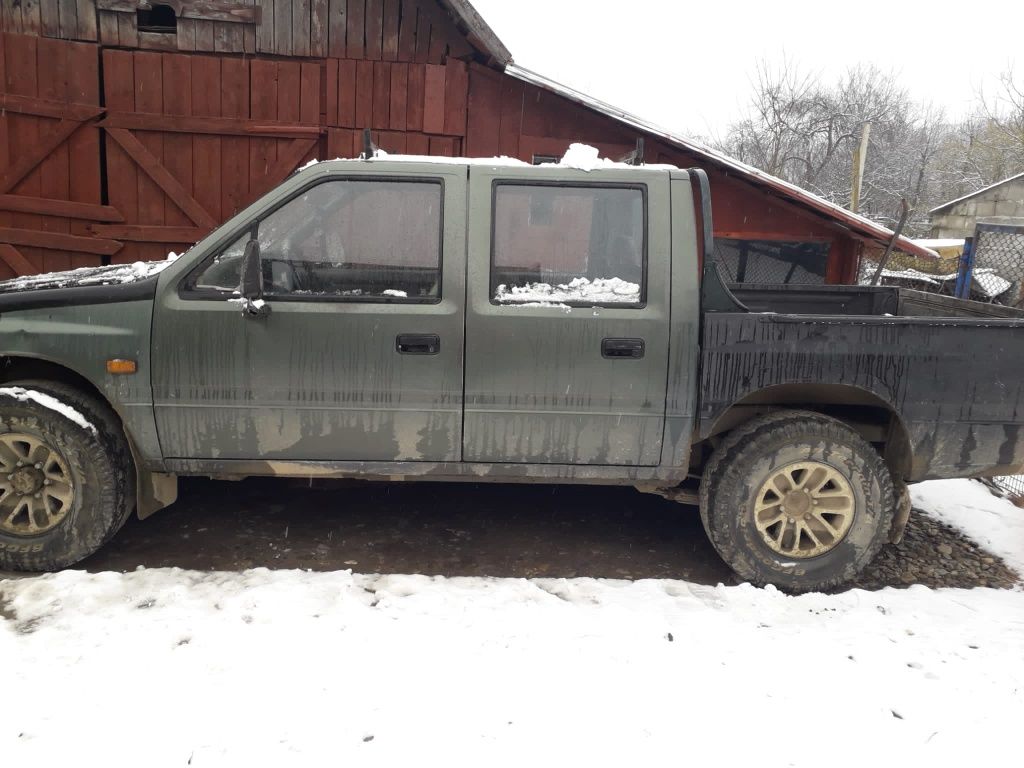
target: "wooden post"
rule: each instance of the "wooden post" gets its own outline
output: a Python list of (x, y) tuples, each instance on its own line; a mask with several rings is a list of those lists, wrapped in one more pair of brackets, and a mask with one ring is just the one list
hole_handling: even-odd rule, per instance
[(850, 210), (855, 213), (859, 213), (863, 177), (867, 154), (870, 130), (870, 122), (865, 122), (862, 127), (860, 142), (853, 155), (852, 170), (852, 186)]

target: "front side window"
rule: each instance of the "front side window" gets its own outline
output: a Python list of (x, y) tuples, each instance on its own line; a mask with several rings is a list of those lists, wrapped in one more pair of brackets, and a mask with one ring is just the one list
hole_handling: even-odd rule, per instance
[(641, 187), (538, 185), (503, 183), (494, 187), (491, 286), (491, 301), (497, 304), (591, 306), (642, 306), (645, 299), (645, 196)]
[[(442, 185), (438, 182), (367, 180), (340, 180), (321, 183), (306, 190), (259, 221), (257, 229), (266, 298), (295, 298), (386, 301), (403, 300), (437, 301), (440, 297)], [(241, 258), (248, 233), (216, 257), (195, 280), (195, 288), (238, 288)]]

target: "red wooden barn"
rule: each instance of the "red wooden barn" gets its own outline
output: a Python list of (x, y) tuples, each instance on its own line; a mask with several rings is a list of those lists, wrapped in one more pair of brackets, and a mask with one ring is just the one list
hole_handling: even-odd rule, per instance
[[(711, 178), (718, 250), (737, 280), (850, 282), (865, 248), (881, 248), (892, 233), (809, 194), (514, 65), (509, 53), (467, 0), (167, 0), (161, 3), (130, 0), (0, 0), (0, 277), (81, 266), (160, 258), (186, 247), (312, 158), (354, 157), (361, 149), (361, 129), (371, 128), (378, 145), (391, 152), (456, 156), (506, 155), (537, 163), (560, 157), (572, 141), (590, 143), (612, 158), (628, 154), (643, 137), (646, 161), (705, 167)], [(907, 240), (899, 242), (902, 250), (927, 255)]]

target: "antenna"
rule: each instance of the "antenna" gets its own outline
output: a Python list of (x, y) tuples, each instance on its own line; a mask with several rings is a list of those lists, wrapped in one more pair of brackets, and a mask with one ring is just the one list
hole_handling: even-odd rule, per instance
[(376, 156), (378, 149), (377, 145), (373, 142), (370, 128), (365, 128), (363, 136), (363, 151), (360, 156), (360, 159), (365, 160), (372, 159)]
[(645, 145), (645, 141), (643, 137), (638, 137), (636, 141), (636, 148), (631, 152), (619, 159), (618, 162), (625, 163), (632, 165), (639, 166), (644, 164)]

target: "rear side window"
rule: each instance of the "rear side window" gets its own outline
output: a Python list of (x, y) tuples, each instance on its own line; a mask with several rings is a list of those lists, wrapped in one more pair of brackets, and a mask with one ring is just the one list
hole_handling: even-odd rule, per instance
[[(308, 188), (260, 220), (257, 229), (266, 296), (271, 299), (284, 299), (433, 302), (440, 299), (442, 190), (440, 181), (334, 180)], [(195, 281), (195, 288), (237, 289), (239, 278), (239, 268), (248, 234), (219, 254)]]
[(598, 185), (551, 185), (500, 183), (494, 186), (491, 282), (491, 302), (497, 304), (642, 307), (646, 294), (646, 201), (643, 187)]

